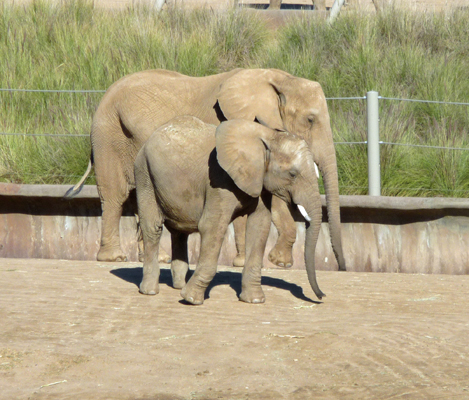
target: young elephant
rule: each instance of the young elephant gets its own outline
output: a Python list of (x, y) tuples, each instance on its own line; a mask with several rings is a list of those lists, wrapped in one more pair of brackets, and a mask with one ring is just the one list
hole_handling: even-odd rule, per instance
[[(242, 289), (240, 300), (251, 303), (263, 303), (265, 299), (261, 286), (261, 271), (264, 252), (271, 223), (270, 208), (273, 194), (289, 204), (297, 206), (308, 223), (306, 234), (305, 257), (309, 282), (317, 297), (321, 299), (324, 295), (317, 285), (314, 262), (314, 255), (322, 217), (320, 196), (312, 154), (305, 140), (286, 132), (273, 130), (257, 123), (239, 119), (226, 121), (217, 127), (205, 123), (194, 117), (187, 116), (176, 118), (159, 128), (149, 139), (138, 153), (135, 163), (135, 173), (138, 207), (145, 249), (142, 281), (140, 285), (140, 293), (153, 295), (158, 293), (159, 275), (158, 254), (159, 242), (164, 224), (171, 233), (172, 243), (172, 261), (171, 268), (174, 288), (182, 288), (181, 296), (189, 303), (202, 305), (206, 289), (216, 273), (218, 258), (227, 227), (234, 218), (247, 214), (246, 244), (246, 261), (242, 277)], [(189, 234), (197, 231), (201, 234), (200, 256), (194, 273), (186, 285), (185, 280), (188, 269), (187, 239)]]

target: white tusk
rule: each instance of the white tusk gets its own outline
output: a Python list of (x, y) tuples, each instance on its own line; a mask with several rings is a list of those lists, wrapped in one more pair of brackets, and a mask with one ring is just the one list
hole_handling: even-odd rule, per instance
[(319, 178), (319, 170), (317, 165), (314, 161), (314, 165), (317, 177)]
[(311, 219), (304, 207), (301, 205), (297, 205), (298, 208), (300, 212), (305, 219), (306, 221), (311, 222)]

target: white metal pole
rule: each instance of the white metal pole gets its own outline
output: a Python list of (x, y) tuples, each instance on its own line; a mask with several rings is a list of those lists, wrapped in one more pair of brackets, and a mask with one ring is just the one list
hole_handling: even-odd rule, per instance
[(368, 159), (368, 169), (369, 191), (369, 196), (381, 196), (380, 156), (379, 140), (379, 94), (375, 91), (369, 91), (367, 94), (367, 137)]
[(341, 9), (345, 2), (345, 0), (335, 0), (330, 10), (329, 16), (327, 21), (328, 21), (329, 24), (332, 24), (338, 15)]
[(167, 0), (155, 0), (154, 3), (154, 7), (157, 11), (161, 11), (161, 10), (163, 7), (166, 1)]

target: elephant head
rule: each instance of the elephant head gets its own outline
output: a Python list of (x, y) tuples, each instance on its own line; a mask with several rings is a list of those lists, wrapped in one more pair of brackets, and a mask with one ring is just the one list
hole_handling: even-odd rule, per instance
[(321, 299), (324, 295), (318, 286), (315, 272), (314, 255), (322, 219), (321, 203), (315, 166), (312, 153), (306, 141), (295, 135), (282, 131), (276, 131), (259, 124), (244, 120), (230, 120), (222, 123), (216, 130), (216, 147), (218, 163), (230, 176), (239, 189), (253, 197), (259, 197), (264, 189), (283, 200), (288, 204), (297, 206), (307, 222), (305, 249), (305, 262), (310, 284), (317, 297)]
[(311, 149), (324, 181), (328, 216), (332, 245), (340, 270), (346, 270), (341, 240), (338, 176), (335, 150), (326, 99), (320, 84), (306, 79), (296, 77), (279, 70), (255, 70), (242, 70), (227, 80), (221, 85), (218, 100), (220, 108), (227, 120), (236, 118), (257, 121), (270, 128), (289, 132), (304, 139)]

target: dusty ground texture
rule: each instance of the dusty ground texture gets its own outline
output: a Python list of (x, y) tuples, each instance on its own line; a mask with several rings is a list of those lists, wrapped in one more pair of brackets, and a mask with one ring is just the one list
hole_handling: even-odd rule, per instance
[(240, 271), (232, 268), (221, 268), (204, 304), (196, 307), (183, 304), (178, 291), (171, 288), (169, 270), (163, 270), (160, 295), (144, 296), (138, 293), (137, 285), (141, 277), (141, 264), (84, 262), (49, 260), (0, 259), (0, 399), (142, 399), (152, 400), (207, 399), (451, 399), (469, 399), (469, 276), (318, 272), (319, 287), (328, 295), (322, 303), (316, 302), (307, 282), (305, 271), (264, 270), (263, 286), (268, 300), (262, 305), (249, 305), (238, 301), (237, 294), (240, 289)]

